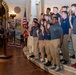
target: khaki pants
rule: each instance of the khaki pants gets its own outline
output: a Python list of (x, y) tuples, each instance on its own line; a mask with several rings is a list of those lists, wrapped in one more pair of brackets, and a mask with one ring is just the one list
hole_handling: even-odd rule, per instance
[(69, 61), (69, 51), (67, 37), (68, 39), (68, 35), (64, 35), (62, 47), (63, 58), (64, 60)]
[(44, 41), (43, 40), (39, 40), (39, 48), (41, 55), (42, 58), (45, 59), (44, 50)]
[(34, 37), (30, 36), (28, 38), (28, 46), (30, 54), (33, 54), (34, 50), (33, 43), (33, 38)]
[(73, 34), (72, 36), (73, 46), (75, 53), (75, 59), (76, 57), (76, 34)]
[(50, 50), (52, 57), (52, 61), (54, 65), (55, 63), (58, 67), (60, 64), (60, 59), (59, 52), (60, 50), (58, 46), (60, 43), (60, 39), (54, 39), (56, 40), (51, 40), (50, 43)]
[(47, 60), (50, 61), (51, 61), (51, 57), (50, 46), (50, 40), (44, 40), (44, 44), (47, 57)]
[(38, 37), (33, 37), (33, 41), (34, 53), (35, 59), (39, 59), (39, 55), (38, 44)]

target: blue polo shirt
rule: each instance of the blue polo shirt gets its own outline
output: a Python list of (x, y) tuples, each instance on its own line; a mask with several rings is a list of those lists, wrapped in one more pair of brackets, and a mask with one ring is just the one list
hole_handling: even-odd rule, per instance
[(39, 34), (38, 38), (40, 39), (38, 40), (44, 40), (44, 34), (43, 36), (42, 31), (43, 30), (39, 29), (39, 33), (37, 34)]
[(60, 39), (61, 35), (63, 35), (63, 31), (61, 25), (60, 27), (59, 23), (57, 23), (55, 24), (50, 26), (49, 31), (50, 35), (51, 33), (51, 38), (52, 40), (56, 39)]
[(72, 20), (71, 20), (73, 27), (73, 33), (76, 34), (76, 15), (74, 14), (72, 14)]
[(55, 13), (56, 17), (61, 18), (61, 16), (58, 12), (56, 15)]
[(51, 35), (45, 31), (44, 34), (44, 40), (51, 40)]
[(35, 28), (35, 27), (34, 25), (31, 29), (30, 34), (31, 37), (33, 33), (33, 31)]
[(63, 28), (63, 33), (64, 35), (69, 33), (69, 28), (71, 28), (69, 20), (69, 18), (65, 18), (67, 19), (62, 19), (61, 24), (62, 30)]
[(76, 15), (74, 14), (72, 14), (72, 20), (71, 21), (73, 25), (74, 20), (76, 17)]
[(39, 27), (34, 27), (33, 29), (32, 36), (34, 37), (38, 37), (37, 34), (37, 32), (35, 31), (39, 30)]

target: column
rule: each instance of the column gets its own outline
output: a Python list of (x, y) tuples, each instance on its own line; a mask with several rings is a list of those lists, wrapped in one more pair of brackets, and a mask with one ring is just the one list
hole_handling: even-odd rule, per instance
[(44, 0), (41, 0), (41, 12), (44, 13)]
[(39, 16), (40, 12), (44, 12), (44, 0), (31, 0), (31, 15), (30, 22), (32, 22), (33, 18), (39, 18)]
[(34, 18), (38, 17), (37, 16), (36, 4), (37, 0), (31, 0), (31, 16), (30, 21), (34, 20), (32, 19)]
[(40, 15), (42, 11), (41, 10), (41, 1), (39, 0), (37, 0), (36, 5), (37, 14), (37, 18), (40, 19)]
[(26, 0), (26, 9), (27, 19), (28, 23), (30, 21), (31, 11), (31, 0)]

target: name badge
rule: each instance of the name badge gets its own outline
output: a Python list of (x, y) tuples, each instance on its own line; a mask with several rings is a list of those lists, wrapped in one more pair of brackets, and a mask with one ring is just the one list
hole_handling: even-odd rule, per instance
[(50, 35), (49, 33), (48, 35)]
[(75, 16), (72, 17), (75, 18)]
[(62, 22), (65, 23), (65, 21)]
[(56, 31), (56, 28), (54, 28), (54, 31)]

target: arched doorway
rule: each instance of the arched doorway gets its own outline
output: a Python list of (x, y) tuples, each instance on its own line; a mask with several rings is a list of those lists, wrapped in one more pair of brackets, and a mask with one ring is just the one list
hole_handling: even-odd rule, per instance
[(4, 28), (5, 29), (6, 29), (8, 22), (8, 15), (9, 9), (7, 3), (3, 0), (1, 0), (0, 3), (0, 24), (2, 24)]

